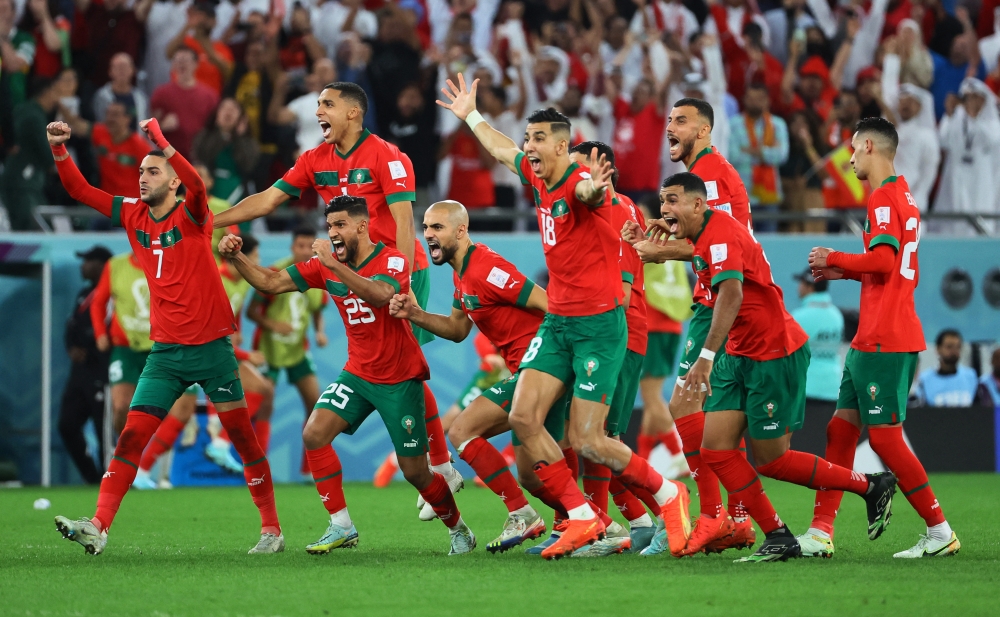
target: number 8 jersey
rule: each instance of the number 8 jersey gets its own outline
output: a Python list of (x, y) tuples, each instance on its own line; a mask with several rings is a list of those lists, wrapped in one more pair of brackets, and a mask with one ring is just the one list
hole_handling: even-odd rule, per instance
[(866, 253), (881, 244), (887, 244), (895, 248), (896, 254), (893, 270), (885, 274), (863, 274), (851, 277), (861, 280), (861, 305), (858, 331), (852, 343), (852, 348), (866, 352), (918, 352), (926, 348), (922, 325), (915, 311), (914, 292), (919, 280), (917, 249), (920, 237), (920, 214), (904, 176), (891, 176), (870, 195), (863, 237)]
[[(318, 258), (314, 257), (306, 262), (294, 264), (286, 269), (301, 293), (311, 288), (326, 289), (339, 310), (344, 323), (348, 341), (348, 360), (344, 370), (368, 382), (378, 384), (395, 384), (410, 380), (429, 380), (429, 368), (408, 322), (390, 316), (388, 304), (379, 308), (369, 305), (360, 298), (330, 270), (321, 264)], [(354, 270), (361, 276), (387, 283), (399, 294), (408, 294), (410, 289), (408, 264), (402, 253), (379, 242), (371, 255)]]

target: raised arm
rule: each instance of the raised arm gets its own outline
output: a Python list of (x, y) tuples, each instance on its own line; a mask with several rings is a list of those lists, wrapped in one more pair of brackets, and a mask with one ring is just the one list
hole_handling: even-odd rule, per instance
[(63, 122), (54, 122), (47, 125), (47, 137), (60, 178), (69, 195), (75, 200), (96, 210), (106, 216), (111, 216), (114, 200), (113, 196), (90, 185), (80, 172), (71, 158), (65, 146), (65, 142), (69, 140), (71, 132), (69, 125)]
[(449, 316), (426, 312), (418, 306), (411, 295), (403, 294), (395, 294), (391, 299), (389, 305), (390, 314), (400, 319), (405, 319), (439, 337), (456, 342), (460, 342), (466, 339), (471, 330), (473, 323), (461, 309), (453, 307)]
[(163, 135), (156, 117), (139, 122), (139, 126), (149, 140), (162, 151), (184, 186), (187, 192), (185, 199), (185, 206), (188, 212), (197, 220), (204, 221), (208, 213), (208, 204), (207, 189), (201, 177), (190, 163), (172, 147)]
[(741, 307), (743, 298), (742, 281), (737, 278), (728, 278), (720, 282), (717, 287), (717, 296), (711, 325), (700, 355), (686, 376), (684, 389), (688, 394), (687, 400), (699, 400), (703, 391), (711, 395), (710, 375), (713, 367), (715, 354), (723, 344), (731, 329)]
[(450, 110), (461, 120), (467, 122), (477, 138), (495, 159), (502, 163), (514, 173), (518, 173), (516, 161), (517, 156), (521, 151), (513, 140), (490, 126), (476, 109), (476, 95), (478, 84), (478, 78), (472, 82), (471, 87), (467, 87), (464, 77), (461, 73), (458, 75), (459, 83), (457, 87), (450, 79), (446, 80), (448, 88), (441, 89), (450, 102), (436, 100), (437, 104)]
[(330, 240), (316, 239), (313, 245), (313, 250), (321, 264), (333, 272), (352, 291), (361, 299), (373, 307), (379, 308), (388, 304), (397, 290), (387, 282), (375, 278), (369, 279), (358, 274), (348, 266), (342, 263), (334, 257)]
[(280, 205), (290, 199), (291, 195), (273, 186), (261, 192), (248, 196), (232, 207), (214, 217), (214, 228), (219, 229), (265, 216), (271, 213)]
[(278, 271), (255, 264), (240, 251), (242, 244), (242, 239), (233, 234), (227, 234), (219, 243), (219, 253), (222, 258), (230, 260), (239, 272), (248, 283), (260, 292), (271, 295), (299, 290), (297, 286), (287, 271), (283, 270)]

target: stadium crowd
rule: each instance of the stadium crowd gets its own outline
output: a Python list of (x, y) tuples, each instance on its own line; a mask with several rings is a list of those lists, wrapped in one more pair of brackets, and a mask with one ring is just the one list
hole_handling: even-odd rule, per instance
[[(372, 101), (365, 123), (370, 130), (397, 144), (414, 162), (420, 206), (447, 196), (471, 208), (527, 206), (515, 177), (489, 156), (464, 124), (433, 103), (446, 79), (460, 72), (479, 78), (479, 107), (491, 124), (519, 141), (527, 111), (554, 105), (573, 120), (574, 141), (600, 140), (613, 145), (621, 172), (620, 191), (639, 201), (655, 201), (661, 178), (680, 169), (666, 157), (665, 114), (673, 100), (691, 95), (712, 102), (717, 122), (713, 142), (743, 176), (755, 213), (830, 208), (863, 208), (870, 190), (850, 171), (850, 136), (858, 119), (884, 115), (898, 126), (901, 144), (895, 165), (909, 180), (921, 211), (1000, 213), (1000, 121), (1000, 0), (459, 0), (220, 0), (0, 0), (0, 197), (12, 230), (33, 229), (33, 206), (73, 203), (58, 181), (42, 128), (56, 118), (74, 127), (70, 150), (86, 177), (109, 193), (138, 197), (134, 176), (148, 145), (137, 132), (137, 119), (154, 116), (180, 152), (211, 169), (213, 195), (232, 203), (271, 184), (322, 137), (313, 115), (320, 86), (338, 79), (360, 83)], [(316, 210), (317, 194), (307, 192), (289, 206), (294, 214), (270, 219), (271, 228), (293, 228), (297, 217)], [(759, 231), (826, 231), (826, 221), (779, 221), (762, 218), (754, 224)], [(972, 232), (966, 224), (932, 221), (929, 231)]]

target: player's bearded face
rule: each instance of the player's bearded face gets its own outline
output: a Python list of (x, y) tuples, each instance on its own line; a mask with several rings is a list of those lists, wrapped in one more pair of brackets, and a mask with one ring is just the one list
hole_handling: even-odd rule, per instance
[(666, 130), (666, 134), (669, 144), (669, 155), (672, 162), (682, 161), (689, 157), (694, 148), (698, 133), (703, 125), (698, 116), (696, 108), (684, 106), (686, 107), (676, 108), (671, 111)]
[[(329, 225), (329, 235), (334, 253), (334, 256), (342, 263), (353, 263), (357, 252), (359, 243), (358, 232), (358, 224), (345, 215), (344, 218), (332, 221), (328, 221)], [(336, 216), (336, 214), (331, 214), (330, 217)]]
[(140, 197), (143, 202), (152, 207), (160, 205), (171, 191), (171, 182), (173, 178), (168, 166), (164, 165), (164, 160), (157, 157), (146, 157), (141, 165), (139, 183)]

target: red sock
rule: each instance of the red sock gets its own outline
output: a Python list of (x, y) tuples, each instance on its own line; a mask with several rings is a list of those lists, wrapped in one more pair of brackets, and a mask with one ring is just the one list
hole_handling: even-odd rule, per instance
[(262, 450), (266, 453), (269, 447), (269, 443), (271, 430), (271, 424), (269, 420), (257, 420), (253, 425), (257, 440)]
[(610, 478), (609, 489), (615, 504), (626, 520), (631, 521), (639, 518), (647, 512), (643, 506), (642, 502), (633, 494), (616, 478)]
[(706, 464), (712, 468), (724, 487), (729, 491), (730, 498), (742, 504), (766, 535), (784, 525), (765, 494), (759, 478), (753, 468), (738, 450), (713, 450), (701, 447), (701, 455)]
[(637, 438), (637, 453), (643, 458), (648, 460), (652, 450), (657, 445), (658, 441), (657, 436), (641, 434)]
[(506, 462), (500, 453), (486, 440), (481, 437), (476, 437), (465, 445), (460, 455), (461, 459), (471, 466), (486, 485), (498, 496), (503, 500), (509, 513), (528, 505), (526, 498), (510, 471)]
[(864, 475), (841, 466), (835, 465), (815, 455), (788, 449), (784, 454), (768, 464), (758, 466), (758, 471), (764, 476), (823, 491), (830, 490), (848, 491), (862, 496), (867, 492), (869, 484), (867, 479)]
[(257, 440), (250, 422), (247, 408), (238, 408), (219, 414), (219, 418), (229, 435), (230, 440), (236, 449), (244, 464), (244, 475), (254, 503), (260, 512), (262, 533), (280, 534), (280, 525), (276, 509), (271, 472), (266, 456)]
[(625, 485), (627, 489), (641, 501), (654, 517), (659, 517), (661, 514), (661, 509), (659, 505), (652, 494), (648, 491), (639, 487), (631, 485)]
[(591, 507), (605, 526), (606, 527), (612, 523), (613, 521), (606, 511), (602, 509), (593, 502), (587, 499), (587, 504)]
[(143, 452), (139, 465), (140, 470), (148, 472), (165, 452), (171, 449), (184, 428), (185, 424), (181, 422), (175, 417), (168, 414), (160, 424)]
[(159, 418), (144, 412), (130, 411), (127, 416), (126, 424), (116, 446), (114, 454), (100, 485), (97, 507), (93, 520), (98, 527), (105, 531), (109, 529), (124, 497), (135, 478), (138, 468), (138, 464), (144, 448), (156, 431), (161, 422)]
[(244, 397), (247, 403), (248, 414), (251, 419), (255, 417), (264, 397), (261, 393), (253, 392), (245, 392)]
[[(834, 416), (828, 424), (826, 432), (827, 436), (825, 459), (837, 465), (851, 469), (853, 466), (860, 429), (850, 422), (841, 418)], [(834, 522), (842, 500), (843, 491), (817, 491), (815, 501), (813, 521), (810, 526), (826, 533), (832, 538)]]
[(682, 453), (682, 445), (680, 437), (676, 430), (670, 430), (672, 431), (661, 433), (657, 436), (660, 442), (667, 448), (671, 455), (675, 456)]
[(565, 512), (583, 506), (586, 502), (569, 469), (565, 459), (561, 459), (550, 464), (542, 463), (536, 464), (534, 468), (536, 474), (552, 495), (562, 506)]
[[(206, 405), (207, 413), (210, 420), (212, 416), (219, 417), (217, 411), (211, 401), (207, 401)], [(226, 441), (230, 441), (228, 434), (224, 426), (219, 429), (218, 438)]]
[(556, 518), (566, 519), (569, 516), (559, 501), (544, 484), (539, 488), (530, 492), (532, 495), (541, 501), (555, 512)]
[(431, 505), (434, 511), (447, 527), (452, 528), (458, 524), (461, 516), (452, 493), (447, 482), (441, 474), (434, 472), (434, 478), (430, 486), (419, 492), (425, 501)]
[(574, 483), (578, 482), (579, 478), (579, 459), (575, 451), (570, 448), (562, 450), (562, 451), (566, 464), (570, 471)]
[(324, 506), (331, 515), (346, 508), (346, 501), (343, 490), (343, 477), (341, 463), (331, 444), (314, 450), (306, 450), (305, 452), (316, 487)]
[(881, 428), (869, 429), (869, 437), (872, 448), (893, 473), (897, 476), (899, 488), (909, 502), (923, 519), (929, 528), (945, 522), (945, 517), (929, 483), (925, 470), (920, 462), (904, 441), (901, 426), (890, 426)]
[(430, 454), (430, 462), (431, 466), (449, 463), (451, 457), (444, 434), (437, 404), (432, 392), (425, 381), (423, 385), (424, 391), (425, 416)]
[(584, 458), (583, 490), (586, 497), (603, 511), (608, 512), (609, 489), (609, 485), (612, 475), (610, 468), (593, 462)]
[(722, 510), (722, 498), (719, 486), (719, 479), (709, 465), (705, 464), (700, 452), (704, 429), (704, 412), (697, 412), (675, 420), (675, 425), (683, 444), (683, 448), (687, 463), (691, 471), (691, 476), (697, 484), (700, 504), (700, 512), (705, 515), (716, 518)]
[(745, 438), (741, 437), (740, 443), (738, 448), (743, 458), (747, 460), (747, 447)]
[(663, 486), (664, 480), (661, 475), (652, 468), (646, 460), (633, 453), (630, 458), (628, 463), (619, 476), (623, 484), (627, 486), (635, 486), (643, 489), (654, 495)]

